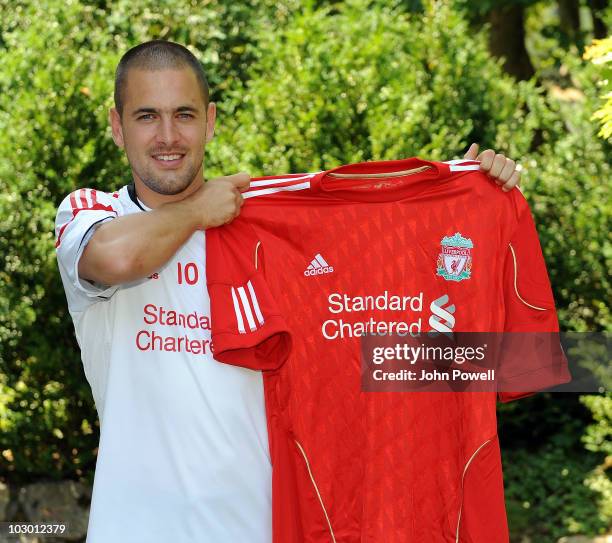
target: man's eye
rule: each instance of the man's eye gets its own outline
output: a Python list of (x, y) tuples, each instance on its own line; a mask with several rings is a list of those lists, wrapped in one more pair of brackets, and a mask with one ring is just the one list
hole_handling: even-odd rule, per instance
[(193, 118), (193, 115), (188, 113), (182, 113), (178, 115), (180, 116), (178, 117), (183, 118)]
[(140, 116), (139, 115), (138, 120), (149, 120), (153, 118), (153, 114), (144, 114)]

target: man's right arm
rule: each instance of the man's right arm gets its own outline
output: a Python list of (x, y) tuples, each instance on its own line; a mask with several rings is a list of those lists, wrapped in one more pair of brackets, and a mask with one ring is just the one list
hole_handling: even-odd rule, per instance
[(248, 174), (237, 174), (207, 182), (198, 191), (182, 200), (166, 204), (148, 212), (122, 216), (103, 223), (96, 231), (87, 244), (79, 261), (78, 270), (80, 278), (104, 285), (117, 285), (127, 283), (151, 275), (167, 262), (195, 231), (222, 225), (231, 221), (239, 214), (243, 201), (240, 192), (249, 188)]

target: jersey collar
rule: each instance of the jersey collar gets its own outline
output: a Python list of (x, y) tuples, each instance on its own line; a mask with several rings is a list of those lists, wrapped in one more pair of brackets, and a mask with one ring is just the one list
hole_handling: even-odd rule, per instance
[(366, 162), (345, 165), (318, 173), (311, 182), (311, 188), (312, 192), (330, 197), (355, 201), (381, 202), (398, 200), (408, 197), (417, 195), (445, 181), (450, 176), (450, 170), (448, 164), (424, 160), (416, 157), (402, 160)]
[(134, 182), (131, 182), (127, 187), (127, 191), (131, 201), (140, 209), (143, 211), (150, 211), (151, 209), (142, 202), (141, 202), (137, 196)]

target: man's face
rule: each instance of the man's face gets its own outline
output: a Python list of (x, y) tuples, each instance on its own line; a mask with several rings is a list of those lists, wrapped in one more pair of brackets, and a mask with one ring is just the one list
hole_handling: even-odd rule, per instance
[(134, 176), (152, 191), (164, 195), (174, 195), (183, 192), (196, 178), (201, 180), (205, 145), (212, 137), (214, 125), (215, 109), (212, 102), (207, 109), (196, 75), (188, 68), (168, 70), (150, 71), (133, 69), (128, 72), (127, 83), (123, 97), (124, 101), (123, 113), (120, 119), (117, 110), (111, 110), (111, 124), (115, 141), (120, 147), (124, 147)]

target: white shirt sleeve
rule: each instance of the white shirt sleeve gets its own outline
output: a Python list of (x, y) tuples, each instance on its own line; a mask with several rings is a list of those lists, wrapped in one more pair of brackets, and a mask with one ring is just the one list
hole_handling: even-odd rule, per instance
[(59, 206), (55, 223), (56, 251), (59, 269), (71, 313), (79, 313), (97, 301), (108, 299), (115, 293), (119, 286), (112, 286), (97, 284), (79, 277), (78, 270), (79, 261), (84, 249), (98, 227), (105, 222), (113, 219), (121, 214), (121, 203), (110, 194), (90, 189), (78, 189), (67, 196)]

